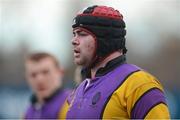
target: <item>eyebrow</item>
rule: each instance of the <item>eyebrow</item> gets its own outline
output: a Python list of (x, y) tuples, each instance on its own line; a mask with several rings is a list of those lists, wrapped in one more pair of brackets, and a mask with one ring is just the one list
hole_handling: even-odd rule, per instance
[(86, 32), (82, 30), (77, 30), (72, 32), (74, 33), (73, 34), (82, 32)]

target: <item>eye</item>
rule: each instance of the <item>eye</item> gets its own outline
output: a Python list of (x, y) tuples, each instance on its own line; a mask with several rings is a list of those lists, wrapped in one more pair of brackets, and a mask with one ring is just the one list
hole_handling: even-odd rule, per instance
[(31, 73), (30, 76), (31, 78), (35, 78), (37, 75), (37, 73)]
[(88, 36), (89, 34), (87, 32), (80, 30), (76, 30), (78, 31), (73, 31), (73, 37), (80, 36), (85, 37), (83, 36)]
[(76, 32), (73, 32), (73, 36), (74, 38), (76, 34), (74, 33)]
[(81, 32), (79, 32), (79, 36), (88, 36), (88, 33), (87, 33), (83, 31)]

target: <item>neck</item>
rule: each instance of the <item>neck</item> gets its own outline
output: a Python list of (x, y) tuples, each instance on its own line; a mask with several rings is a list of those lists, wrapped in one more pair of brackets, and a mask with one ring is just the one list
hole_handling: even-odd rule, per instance
[(62, 86), (60, 84), (56, 84), (56, 86), (54, 86), (53, 90), (50, 91), (52, 92), (48, 92), (50, 93), (45, 96), (37, 95), (38, 103), (44, 103), (46, 98), (47, 100), (48, 98), (54, 96), (52, 95), (56, 94), (56, 91)]
[(44, 103), (44, 99), (42, 97), (38, 97), (37, 95), (38, 103), (43, 104)]
[(122, 53), (118, 51), (115, 52), (111, 54), (102, 61), (96, 65), (91, 69), (91, 78), (94, 78), (96, 73), (99, 68), (104, 67), (105, 67), (106, 64), (113, 59), (118, 57), (122, 55)]

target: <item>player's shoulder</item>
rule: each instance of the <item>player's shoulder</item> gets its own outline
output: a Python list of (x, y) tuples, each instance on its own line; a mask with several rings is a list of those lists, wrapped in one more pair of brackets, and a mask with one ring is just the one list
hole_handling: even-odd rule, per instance
[(146, 71), (142, 69), (138, 71), (131, 74), (127, 79), (128, 82), (128, 79), (130, 83), (131, 82), (137, 84), (142, 84), (149, 83), (160, 84), (159, 80), (153, 75)]
[(137, 98), (147, 92), (154, 89), (157, 89), (163, 92), (164, 91), (162, 86), (160, 82), (158, 81), (156, 77), (153, 76), (153, 75), (146, 71), (142, 69), (139, 69), (139, 70), (129, 74), (124, 81), (118, 88), (114, 93), (115, 94), (119, 96), (119, 98), (126, 98), (126, 99), (130, 97), (128, 96), (132, 96), (132, 95), (137, 97)]
[(128, 90), (129, 92), (129, 94), (138, 89), (143, 90), (141, 91), (146, 91), (153, 88), (157, 88), (163, 91), (163, 88), (161, 84), (157, 78), (148, 72), (144, 70), (142, 70), (142, 69), (138, 71), (133, 73), (127, 77), (125, 81), (122, 86), (123, 88)]
[(131, 85), (135, 86), (139, 86), (143, 84), (150, 83), (159, 84), (160, 86), (160, 83), (158, 79), (154, 76), (145, 70), (140, 67), (133, 64), (124, 64), (120, 66), (116, 69), (118, 70), (119, 67), (119, 70), (123, 77), (123, 75), (126, 75), (124, 79), (124, 80), (123, 84), (127, 84), (128, 86)]

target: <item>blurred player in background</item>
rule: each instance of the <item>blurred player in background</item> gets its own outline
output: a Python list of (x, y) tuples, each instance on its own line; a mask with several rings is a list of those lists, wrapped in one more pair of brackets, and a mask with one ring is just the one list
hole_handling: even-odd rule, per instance
[(78, 87), (75, 92), (73, 96), (69, 97), (64, 109), (68, 113), (64, 115), (67, 119), (113, 119), (149, 119), (170, 118), (169, 112), (164, 93), (163, 88), (158, 80), (153, 76), (144, 70), (137, 66), (126, 62), (126, 54), (127, 50), (125, 44), (126, 39), (125, 38), (126, 32), (125, 27), (125, 23), (122, 15), (119, 11), (107, 6), (91, 6), (86, 9), (75, 17), (73, 26), (73, 32), (74, 36), (72, 40), (72, 44), (74, 48), (74, 60), (77, 65), (82, 65), (83, 67), (82, 71), (83, 81)]
[(70, 91), (68, 90), (63, 89), (63, 85), (62, 87), (63, 81), (63, 71), (56, 58), (53, 56), (47, 53), (36, 53), (34, 54), (30, 54), (26, 59), (25, 63), (26, 77), (29, 84), (34, 94), (31, 97), (31, 103), (27, 110), (25, 115), (24, 118), (27, 119), (57, 119), (61, 113), (61, 107), (63, 106), (64, 102), (68, 95)]

